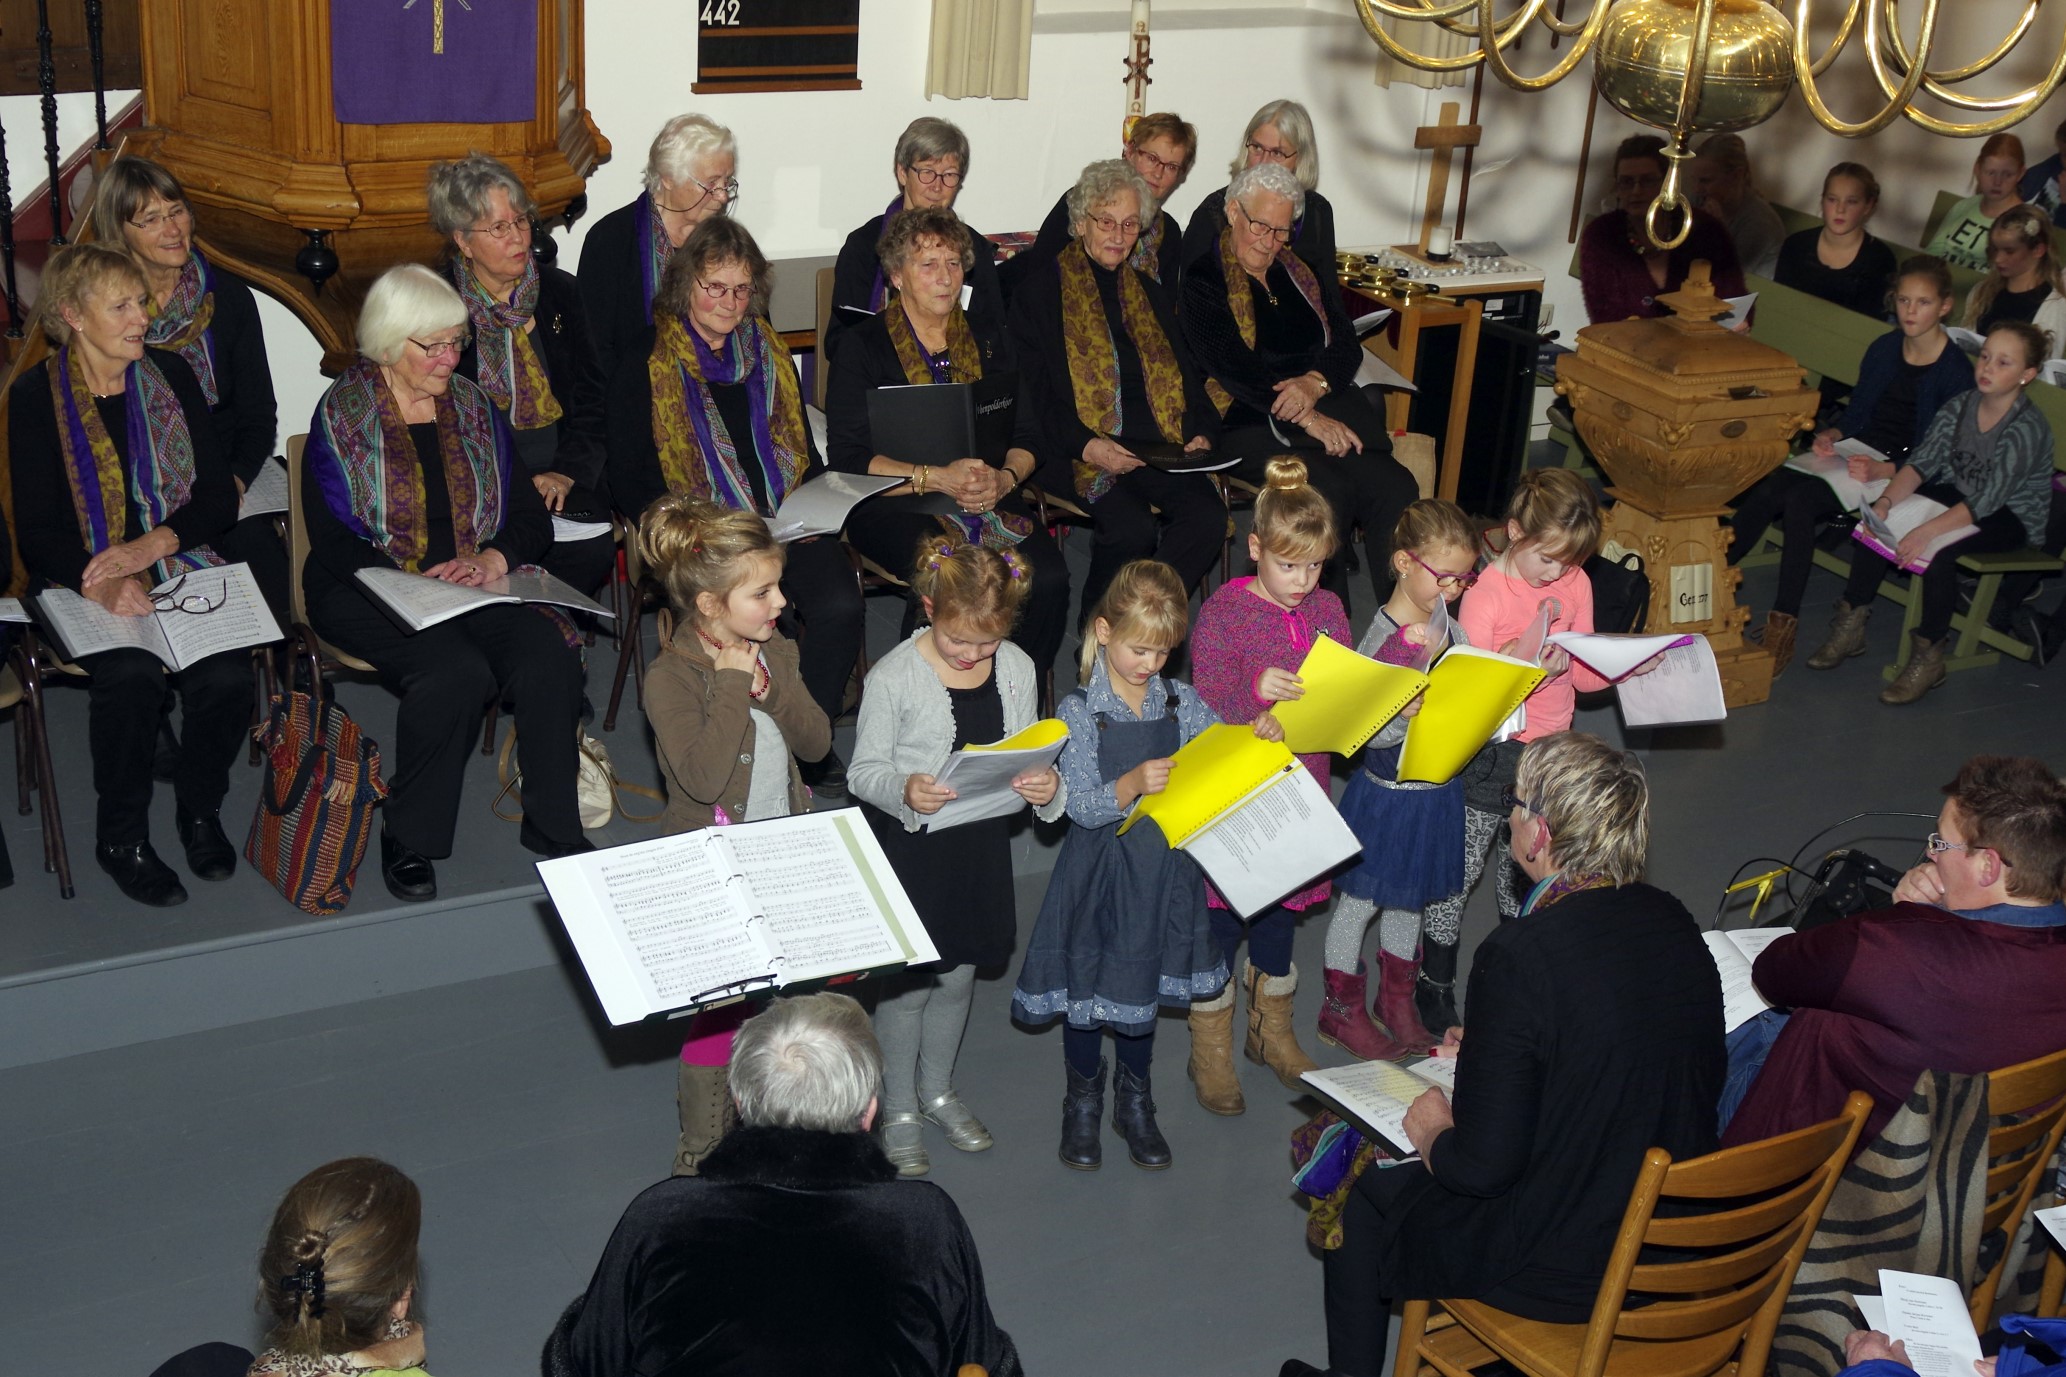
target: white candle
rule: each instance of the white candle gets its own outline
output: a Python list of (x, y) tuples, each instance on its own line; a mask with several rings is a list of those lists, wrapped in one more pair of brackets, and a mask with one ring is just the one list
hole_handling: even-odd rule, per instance
[(1428, 252), (1431, 257), (1443, 258), (1451, 254), (1453, 247), (1453, 231), (1447, 226), (1438, 226), (1430, 229), (1428, 237)]
[(1137, 35), (1148, 32), (1150, 17), (1150, 0), (1132, 0), (1131, 9), (1130, 32)]

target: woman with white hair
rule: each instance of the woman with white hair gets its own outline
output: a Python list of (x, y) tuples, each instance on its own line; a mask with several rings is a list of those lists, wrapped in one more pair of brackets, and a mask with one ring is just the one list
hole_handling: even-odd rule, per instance
[(699, 223), (728, 213), (739, 196), (736, 141), (730, 129), (701, 114), (686, 113), (669, 120), (654, 138), (643, 174), (644, 189), (637, 199), (601, 218), (586, 235), (581, 248), (578, 277), (599, 368), (606, 384), (641, 332), (652, 324), (652, 303), (669, 256)]
[(310, 550), (302, 575), (309, 619), (323, 639), (372, 664), (400, 698), (381, 848), (383, 878), (397, 898), (414, 901), (436, 897), (434, 859), (450, 856), (467, 757), (483, 710), (492, 701), (510, 701), (523, 752), (525, 809), (519, 841), (533, 853), (553, 857), (589, 850), (575, 807), (576, 732), (582, 669), (571, 624), (544, 606), (491, 605), (413, 633), (401, 630), (355, 577), (363, 569), (401, 569), (460, 586), (478, 587), (546, 557), (553, 539), (549, 515), (536, 486), (514, 479), (517, 445), (483, 388), (455, 372), (470, 335), (467, 308), (448, 282), (430, 268), (406, 263), (384, 273), (368, 291), (357, 325), (358, 358), (331, 386), (316, 407), (303, 457), (302, 504)]
[[(1290, 173), (1304, 193), (1291, 224), (1290, 248), (1324, 283), (1335, 280), (1336, 234), (1332, 206), (1317, 189), (1321, 167), (1311, 117), (1304, 105), (1284, 98), (1266, 103), (1250, 119), (1229, 170), (1236, 177), (1246, 169), (1270, 164)], [(1209, 194), (1193, 214), (1183, 236), (1182, 260), (1185, 273), (1198, 258), (1212, 254), (1228, 221), (1225, 196)]]

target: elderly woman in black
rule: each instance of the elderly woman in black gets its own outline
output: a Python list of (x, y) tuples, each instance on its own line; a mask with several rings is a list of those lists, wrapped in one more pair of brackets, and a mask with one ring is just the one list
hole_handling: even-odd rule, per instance
[[(1023, 407), (1016, 407), (1019, 438), (997, 467), (974, 456), (941, 466), (918, 465), (878, 451), (871, 434), (869, 395), (875, 388), (974, 381), (1012, 368), (1004, 332), (988, 319), (977, 324), (961, 309), (959, 297), (974, 250), (968, 229), (945, 208), (919, 208), (892, 217), (879, 249), (892, 292), (883, 311), (843, 332), (827, 389), (828, 461), (835, 471), (903, 477), (907, 485), (861, 502), (848, 516), (844, 536), (857, 550), (884, 567), (904, 574), (921, 537), (940, 530), (995, 548), (1013, 547), (1033, 565), (1033, 584), (1013, 637), (1043, 671), (1051, 668), (1065, 633), (1070, 581), (1060, 550), (1015, 492), (1034, 470), (1035, 458), (1024, 436), (1033, 423)], [(949, 514), (935, 514), (941, 503), (923, 501), (928, 493), (953, 499)]]
[(575, 806), (576, 740), (582, 670), (572, 627), (558, 612), (538, 606), (490, 605), (416, 632), (403, 631), (355, 576), (364, 569), (400, 569), (461, 586), (479, 586), (544, 558), (551, 547), (551, 522), (537, 487), (521, 478), (512, 434), (483, 389), (455, 372), (469, 331), (466, 307), (445, 277), (411, 263), (388, 270), (368, 291), (356, 330), (360, 355), (319, 401), (304, 454), (302, 488), (310, 551), (302, 579), (310, 619), (320, 636), (372, 665), (401, 696), (382, 840), (382, 874), (391, 892), (405, 901), (436, 897), (434, 859), (449, 856), (471, 743), (487, 703), (510, 700), (523, 753), (525, 810), (519, 839), (527, 849), (550, 858), (588, 850)]
[[(1305, 192), (1289, 171), (1266, 160), (1239, 173), (1222, 201), (1227, 222), (1208, 255), (1187, 264), (1184, 277), (1184, 327), (1223, 414), (1222, 450), (1241, 459), (1236, 475), (1260, 485), (1262, 467), (1272, 455), (1294, 451), (1307, 465), (1312, 481), (1333, 507), (1344, 544), (1357, 525), (1364, 531), (1365, 563), (1379, 600), (1389, 597), (1392, 579), (1390, 536), (1399, 514), (1419, 495), (1413, 477), (1393, 459), (1383, 416), (1354, 383), (1363, 356), (1330, 269), (1319, 273), (1288, 247)], [(1347, 576), (1339, 559), (1330, 560), (1322, 583), (1347, 601)]]
[[(636, 348), (646, 366), (620, 368), (611, 385), (609, 412), (609, 485), (618, 510), (634, 518), (666, 491), (708, 498), (730, 507), (772, 516), (786, 496), (825, 469), (806, 421), (798, 376), (781, 338), (764, 314), (771, 279), (768, 264), (749, 232), (730, 218), (714, 218), (699, 226), (670, 259), (655, 304), (655, 324)], [(829, 719), (836, 719), (861, 646), (864, 611), (860, 591), (837, 539), (809, 538), (789, 543), (782, 586), (804, 628), (799, 664), (806, 687)], [(824, 791), (844, 790), (844, 766), (830, 755), (810, 783)]]
[(1012, 343), (1022, 371), (1026, 412), (1037, 423), (1042, 485), (1073, 496), (1093, 511), (1093, 551), (1081, 604), (1087, 617), (1116, 571), (1131, 559), (1154, 557), (1172, 565), (1188, 589), (1201, 579), (1225, 540), (1225, 509), (1211, 483), (1203, 474), (1163, 471), (1137, 452), (1151, 445), (1160, 453), (1209, 451), (1218, 435), (1218, 421), (1167, 298), (1153, 279), (1130, 262), (1139, 233), (1159, 210), (1143, 179), (1122, 159), (1089, 164), (1068, 196), (1074, 242), (1029, 275), (1013, 298)]
[[(1290, 173), (1303, 193), (1294, 206), (1288, 243), (1291, 249), (1323, 283), (1335, 280), (1336, 234), (1331, 203), (1316, 189), (1321, 171), (1312, 120), (1304, 105), (1292, 100), (1274, 100), (1257, 110), (1249, 121), (1229, 171), (1236, 179), (1247, 169), (1270, 164)], [(1227, 195), (1208, 195), (1193, 214), (1183, 236), (1182, 259), (1186, 273), (1197, 259), (1212, 252), (1228, 222)]]
[[(1681, 1161), (1716, 1149), (1716, 1104), (1725, 1068), (1720, 981), (1694, 919), (1674, 897), (1640, 882), (1648, 839), (1648, 790), (1640, 762), (1590, 735), (1564, 731), (1530, 742), (1520, 760), (1510, 817), (1512, 857), (1534, 884), (1517, 920), (1494, 929), (1474, 954), (1468, 992), (1469, 1038), (1452, 1028), (1438, 1054), (1458, 1056), (1454, 1099), (1433, 1088), (1412, 1104), (1403, 1127), (1420, 1161), (1362, 1173), (1346, 1199), (1341, 1246), (1324, 1254), (1329, 1374), (1380, 1377), (1392, 1298), (1475, 1298), (1529, 1319), (1574, 1325), (1587, 1319), (1643, 1155), (1655, 1145)], [(1316, 1371), (1294, 1360), (1284, 1374)]]
[(555, 541), (542, 566), (583, 593), (593, 593), (609, 575), (615, 548), (611, 534), (560, 533), (560, 526), (607, 524), (610, 510), (601, 489), (607, 432), (603, 388), (575, 278), (556, 267), (540, 267), (531, 251), (535, 206), (511, 168), (479, 153), (432, 168), (428, 191), (430, 224), (453, 245), (446, 269), (468, 312), (472, 338), (455, 372), (478, 384), (513, 432), (518, 476), (530, 481), (555, 519)]
[[(205, 394), (180, 354), (147, 348), (149, 288), (132, 258), (107, 245), (68, 246), (52, 256), (42, 280), (41, 323), (56, 352), (18, 378), (10, 393), (9, 433), (15, 520), (22, 561), (35, 585), (73, 589), (118, 617), (148, 617), (154, 613), (153, 586), (185, 574), (187, 593), (215, 594), (202, 575), (225, 561), (208, 545), (236, 520), (237, 494)], [(178, 905), (188, 896), (178, 877), (156, 854), (148, 837), (153, 751), (166, 690), (165, 667), (143, 650), (111, 650), (81, 659), (89, 677), (89, 741), (97, 799), (96, 860), (129, 899), (152, 906)], [(248, 652), (223, 652), (172, 675), (184, 712), (174, 775), (177, 831), (192, 874), (217, 881), (233, 873), (236, 853), (219, 822), (219, 811), (251, 711)]]

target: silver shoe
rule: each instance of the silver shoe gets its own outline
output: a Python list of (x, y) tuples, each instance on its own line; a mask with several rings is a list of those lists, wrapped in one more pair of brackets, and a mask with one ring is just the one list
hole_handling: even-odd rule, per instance
[(971, 1113), (955, 1091), (950, 1090), (924, 1104), (922, 1117), (942, 1129), (953, 1147), (964, 1152), (981, 1152), (993, 1146), (993, 1139), (986, 1127)]
[(900, 1177), (921, 1177), (930, 1171), (930, 1161), (922, 1143), (923, 1118), (917, 1113), (900, 1112), (886, 1115), (882, 1121), (885, 1154)]

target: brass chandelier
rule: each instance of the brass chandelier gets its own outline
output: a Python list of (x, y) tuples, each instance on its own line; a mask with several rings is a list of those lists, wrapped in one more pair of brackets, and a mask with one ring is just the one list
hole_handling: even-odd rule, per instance
[[(2053, 94), (2066, 74), (2066, 43), (2053, 56), (2043, 79), (2009, 95), (1971, 95), (1957, 89), (1999, 65), (2029, 34), (2043, 0), (2027, 0), (2006, 37), (1982, 58), (1955, 68), (1929, 68), (1945, 0), (1878, 0), (1843, 0), (1843, 16), (1829, 47), (1818, 57), (1810, 53), (1810, 8), (1830, 12), (1834, 4), (1792, 0), (1783, 8), (1761, 0), (1593, 0), (1583, 19), (1567, 21), (1544, 0), (1522, 0), (1505, 18), (1495, 16), (1495, 0), (1354, 0), (1364, 28), (1389, 56), (1416, 69), (1455, 72), (1483, 64), (1503, 83), (1521, 92), (1540, 92), (1566, 78), (1590, 52), (1599, 93), (1625, 116), (1668, 133), (1666, 182), (1644, 219), (1650, 242), (1667, 250), (1685, 241), (1692, 217), (1680, 214), (1675, 232), (1661, 235), (1657, 216), (1685, 208), (1679, 177), (1692, 135), (1748, 128), (1774, 115), (1797, 84), (1816, 122), (1842, 137), (1867, 137), (1903, 116), (1931, 133), (1957, 137), (1987, 136), (2019, 123)], [(1816, 84), (1855, 38), (1886, 103), (1864, 121), (1845, 121), (1828, 108)], [(1450, 58), (1417, 52), (1383, 26), (1382, 20), (1428, 22), (1476, 44), (1471, 51)], [(1523, 75), (1509, 62), (1509, 50), (1538, 24), (1571, 44), (1552, 67), (1536, 76)], [(1925, 94), (1954, 112), (1947, 119), (1916, 107), (1916, 97)], [(1915, 21), (1912, 48), (1904, 32), (1904, 11)], [(1952, 0), (1962, 12), (1973, 0)]]

